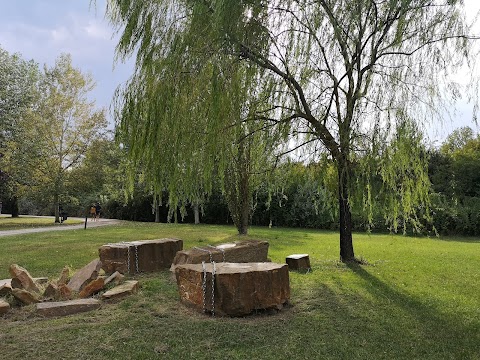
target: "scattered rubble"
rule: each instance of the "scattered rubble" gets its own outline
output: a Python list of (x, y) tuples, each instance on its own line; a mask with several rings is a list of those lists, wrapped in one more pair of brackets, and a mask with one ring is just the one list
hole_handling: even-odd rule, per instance
[(102, 294), (102, 299), (109, 300), (116, 300), (135, 293), (138, 291), (138, 281), (131, 280), (127, 281), (126, 281), (122, 284), (113, 288), (113, 289), (109, 290)]
[(10, 308), (10, 304), (7, 302), (1, 299), (0, 300), (0, 314), (4, 314), (8, 312)]

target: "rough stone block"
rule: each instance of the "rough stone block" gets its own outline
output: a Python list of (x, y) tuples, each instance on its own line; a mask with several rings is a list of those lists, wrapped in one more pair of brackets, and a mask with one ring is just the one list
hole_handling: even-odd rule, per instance
[(97, 279), (93, 280), (89, 283), (82, 289), (78, 295), (81, 298), (85, 298), (90, 296), (102, 290), (105, 284), (105, 277), (98, 277)]
[(93, 299), (81, 299), (58, 302), (48, 302), (40, 303), (36, 305), (38, 314), (48, 317), (59, 316), (64, 316), (93, 310), (98, 309), (101, 305), (101, 301), (97, 299)]
[(112, 282), (116, 285), (118, 285), (122, 283), (125, 279), (125, 276), (119, 272), (117, 271), (116, 271), (105, 280), (105, 285), (107, 285)]
[(25, 290), (26, 289), (13, 288), (12, 291), (12, 295), (18, 300), (25, 305), (28, 305), (32, 304), (37, 303), (40, 301), (40, 297), (38, 293)]
[(138, 281), (130, 280), (126, 281), (122, 284), (113, 288), (113, 289), (107, 291), (103, 294), (102, 295), (102, 299), (109, 300), (116, 300), (135, 293), (138, 291)]
[(212, 260), (218, 263), (222, 262), (241, 263), (266, 262), (267, 260), (269, 243), (267, 241), (250, 240), (246, 241), (240, 241), (232, 243), (221, 244), (216, 246), (211, 246), (197, 247), (187, 250), (179, 251), (175, 257), (172, 267), (172, 272), (177, 265), (186, 264), (200, 264), (203, 262), (211, 262)]
[(12, 277), (11, 283), (11, 287), (14, 288), (22, 289), (39, 293), (39, 289), (34, 280), (27, 270), (20, 266), (16, 264), (12, 264), (9, 269), (9, 271)]
[(11, 294), (12, 290), (11, 283), (11, 279), (7, 279), (3, 280), (0, 280), (0, 296), (6, 296)]
[(84, 288), (88, 283), (97, 278), (102, 265), (101, 261), (99, 259), (95, 259), (74, 274), (68, 284), (68, 287), (73, 291), (78, 292)]
[(58, 297), (58, 286), (54, 283), (49, 283), (45, 289), (43, 296), (48, 299), (53, 299)]
[(311, 269), (310, 263), (309, 256), (308, 254), (293, 254), (286, 257), (286, 262), (289, 267), (289, 270), (304, 271), (310, 271)]
[(1, 299), (0, 300), (0, 315), (7, 313), (9, 311), (10, 307), (9, 303)]
[[(219, 315), (240, 316), (247, 315), (256, 310), (267, 309), (280, 309), (289, 300), (290, 294), (288, 266), (284, 264), (264, 263), (221, 263), (215, 264), (215, 271), (212, 263), (205, 263), (205, 269), (202, 264), (186, 264), (177, 266), (175, 272), (180, 298), (182, 302), (202, 311), (213, 312)], [(214, 301), (212, 306), (212, 271), (215, 272), (213, 289)], [(204, 274), (206, 274), (206, 287), (204, 291), (203, 284)]]
[(57, 279), (57, 284), (58, 286), (62, 285), (66, 285), (69, 282), (70, 278), (70, 268), (67, 266), (65, 266), (62, 270), (62, 271), (58, 280)]
[(108, 275), (118, 271), (123, 274), (132, 274), (138, 272), (151, 272), (169, 268), (170, 267), (177, 252), (183, 249), (183, 241), (178, 239), (158, 239), (154, 240), (147, 240), (117, 243), (104, 245), (99, 248), (99, 256), (103, 265), (102, 267)]

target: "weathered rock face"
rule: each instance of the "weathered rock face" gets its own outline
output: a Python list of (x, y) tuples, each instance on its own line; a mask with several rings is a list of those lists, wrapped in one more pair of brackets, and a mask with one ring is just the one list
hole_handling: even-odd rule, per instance
[(0, 300), (0, 315), (7, 313), (9, 311), (10, 307), (9, 303), (1, 299)]
[(102, 265), (101, 261), (99, 259), (95, 259), (74, 274), (68, 284), (68, 287), (73, 291), (78, 292), (84, 288), (88, 283), (97, 278)]
[(44, 297), (50, 299), (57, 298), (58, 296), (58, 286), (54, 283), (49, 283), (45, 289), (44, 293), (43, 294)]
[(169, 269), (177, 252), (183, 249), (183, 241), (178, 239), (158, 239), (156, 240), (148, 240), (118, 243), (104, 245), (99, 248), (99, 256), (103, 265), (102, 267), (108, 275), (118, 271), (124, 274), (132, 274), (138, 272), (148, 272), (157, 271), (163, 269)]
[(11, 294), (12, 290), (11, 283), (11, 279), (6, 279), (4, 280), (0, 280), (0, 296), (6, 296), (10, 294)]
[(38, 293), (28, 291), (24, 289), (14, 288), (12, 288), (12, 295), (23, 304), (28, 305), (32, 304), (37, 303), (40, 301), (40, 297)]
[(12, 288), (24, 289), (31, 292), (39, 292), (39, 289), (35, 283), (34, 279), (31, 276), (27, 270), (20, 266), (16, 264), (12, 264), (9, 269), (9, 271), (12, 277), (11, 284)]
[(116, 285), (118, 285), (122, 283), (124, 281), (125, 277), (124, 275), (117, 271), (116, 271), (105, 280), (105, 285), (107, 285), (112, 282)]
[(212, 280), (213, 264), (205, 263), (206, 279), (206, 290), (202, 287), (204, 275), (204, 270), (202, 264), (186, 264), (177, 266), (175, 272), (181, 301), (202, 311), (214, 312), (219, 315), (240, 316), (249, 314), (255, 310), (275, 308), (280, 309), (289, 299), (290, 293), (288, 267), (286, 264), (264, 263), (219, 263), (215, 265), (214, 290), (214, 302), (212, 307)]
[(308, 254), (293, 254), (286, 257), (286, 262), (289, 267), (289, 270), (301, 271), (302, 272), (310, 271), (311, 269), (310, 263), (309, 256)]
[(248, 241), (242, 241), (214, 246), (208, 246), (179, 251), (175, 257), (172, 267), (173, 271), (177, 265), (186, 264), (201, 264), (203, 261), (208, 262), (214, 261), (218, 263), (222, 262), (239, 263), (267, 262), (268, 250), (269, 245), (267, 241), (250, 240)]
[(96, 299), (76, 299), (78, 300), (73, 300), (58, 302), (48, 302), (40, 303), (36, 305), (37, 309), (37, 313), (47, 317), (59, 316), (63, 316), (77, 313), (89, 311), (97, 309), (101, 306), (101, 302)]
[(69, 282), (70, 278), (70, 270), (68, 266), (65, 266), (62, 270), (62, 271), (58, 280), (57, 281), (57, 286), (64, 285), (65, 285)]
[(135, 293), (138, 291), (138, 281), (130, 280), (126, 281), (122, 284), (113, 288), (113, 289), (107, 291), (103, 294), (102, 295), (102, 299), (109, 300), (116, 300)]
[(105, 277), (98, 277), (97, 279), (93, 280), (89, 283), (82, 289), (78, 295), (81, 298), (85, 298), (90, 296), (98, 292), (103, 289), (105, 282)]

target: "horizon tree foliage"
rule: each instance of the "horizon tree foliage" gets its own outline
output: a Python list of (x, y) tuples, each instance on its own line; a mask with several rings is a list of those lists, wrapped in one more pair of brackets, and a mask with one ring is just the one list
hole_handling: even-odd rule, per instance
[[(385, 219), (394, 231), (405, 225), (419, 226), (415, 208), (427, 214), (429, 185), (425, 159), (418, 135), (422, 125), (439, 117), (459, 96), (459, 86), (450, 80), (453, 72), (467, 60), (473, 59), (471, 29), (466, 23), (463, 2), (459, 0), (321, 0), (308, 2), (291, 0), (148, 0), (140, 2), (129, 0), (109, 0), (107, 12), (121, 37), (117, 49), (118, 58), (123, 59), (136, 53), (137, 59), (134, 78), (144, 80), (141, 84), (127, 86), (117, 99), (117, 108), (122, 127), (130, 131), (128, 140), (133, 152), (153, 152), (159, 146), (173, 145), (157, 141), (167, 115), (176, 119), (173, 135), (183, 138), (192, 132), (220, 134), (229, 126), (221, 120), (228, 118), (250, 125), (249, 135), (261, 131), (264, 139), (282, 140), (285, 147), (278, 147), (278, 157), (287, 151), (301, 149), (312, 158), (325, 151), (336, 165), (338, 185), (337, 194), (340, 223), (340, 257), (342, 261), (356, 261), (353, 246), (351, 209), (355, 202), (364, 202), (366, 218), (373, 196), (371, 178), (379, 177), (382, 191), (391, 194), (384, 203)], [(229, 78), (228, 65), (238, 63), (251, 70), (247, 74), (253, 82), (258, 101), (248, 117), (224, 117), (224, 112), (210, 113), (211, 109), (227, 109), (234, 101)], [(216, 152), (216, 142), (200, 136), (186, 151), (173, 146), (179, 153), (162, 160), (182, 164), (177, 155), (190, 156), (192, 149), (204, 149), (198, 152), (207, 165)], [(188, 86), (178, 84), (194, 68), (190, 92)], [(202, 101), (209, 96), (215, 98), (213, 103)]]
[(38, 88), (39, 95), (35, 111), (31, 115), (31, 126), (36, 132), (41, 151), (36, 161), (35, 169), (37, 182), (34, 187), (45, 194), (45, 198), (53, 202), (55, 213), (55, 222), (59, 222), (59, 205), (63, 199), (68, 172), (76, 166), (82, 160), (93, 141), (102, 137), (105, 131), (107, 123), (104, 110), (95, 110), (95, 103), (87, 98), (88, 93), (94, 88), (95, 83), (91, 76), (83, 73), (72, 65), (72, 60), (70, 54), (62, 54), (55, 60), (55, 65), (50, 68), (45, 66)]
[(27, 163), (28, 153), (35, 144), (32, 140), (28, 145), (30, 149), (20, 149), (18, 145), (21, 140), (27, 138), (27, 134), (21, 124), (25, 116), (35, 99), (35, 85), (40, 73), (37, 64), (33, 61), (24, 60), (19, 54), (10, 54), (0, 47), (0, 201), (10, 200), (12, 209), (12, 216), (18, 216), (18, 210), (17, 201), (19, 188), (26, 177), (25, 173), (28, 169)]

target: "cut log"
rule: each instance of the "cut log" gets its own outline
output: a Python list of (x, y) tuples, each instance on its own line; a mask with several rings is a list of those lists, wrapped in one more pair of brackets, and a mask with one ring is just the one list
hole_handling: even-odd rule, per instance
[(212, 260), (218, 263), (222, 262), (241, 263), (266, 262), (267, 260), (269, 243), (267, 241), (249, 240), (223, 244), (215, 246), (196, 247), (188, 250), (179, 251), (175, 257), (171, 270), (173, 271), (177, 265), (188, 264), (200, 264), (203, 262), (211, 262)]
[(169, 268), (170, 267), (177, 252), (183, 249), (183, 241), (178, 239), (159, 239), (155, 240), (147, 240), (128, 242), (117, 243), (104, 245), (99, 248), (99, 256), (103, 265), (102, 267), (108, 275), (118, 271), (123, 274), (133, 274), (137, 272), (151, 272)]
[[(286, 264), (264, 263), (221, 263), (215, 264), (215, 269), (212, 263), (178, 265), (175, 271), (180, 298), (183, 303), (199, 310), (214, 313), (219, 315), (238, 316), (248, 315), (256, 310), (272, 309), (280, 309), (289, 301), (290, 293), (288, 267)], [(212, 297), (212, 271), (215, 275), (213, 283), (214, 292)]]
[(310, 262), (308, 254), (293, 254), (286, 257), (286, 262), (289, 268), (289, 270), (293, 270), (297, 271), (306, 272), (311, 270)]

